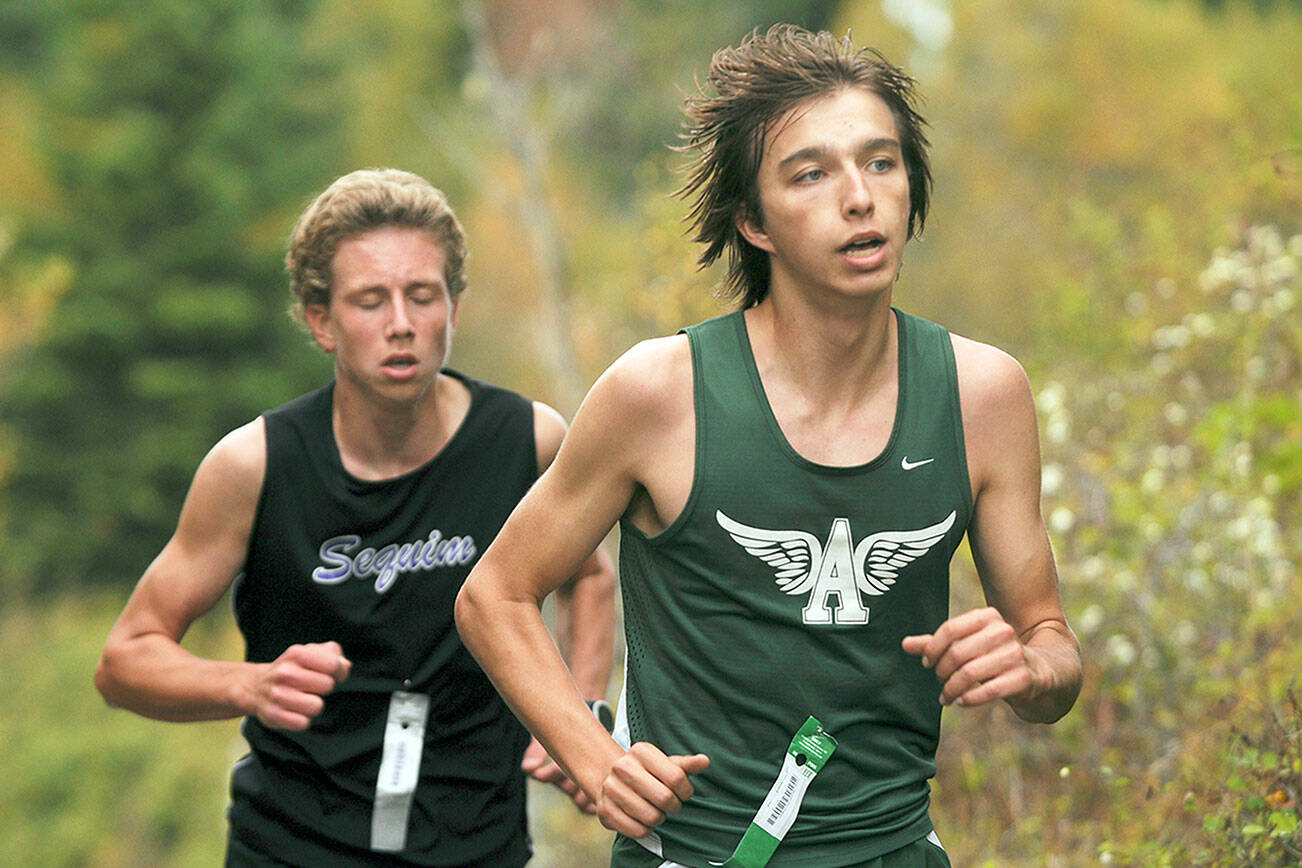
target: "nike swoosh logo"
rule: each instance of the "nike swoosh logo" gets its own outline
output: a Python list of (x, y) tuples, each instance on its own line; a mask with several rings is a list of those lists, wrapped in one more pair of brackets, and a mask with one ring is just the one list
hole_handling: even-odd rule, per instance
[(930, 458), (914, 462), (910, 462), (907, 457), (903, 457), (901, 463), (901, 468), (906, 471), (914, 469), (932, 462), (936, 459)]

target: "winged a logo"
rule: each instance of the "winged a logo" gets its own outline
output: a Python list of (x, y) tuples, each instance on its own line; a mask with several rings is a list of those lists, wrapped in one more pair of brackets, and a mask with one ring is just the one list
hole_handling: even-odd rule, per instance
[[(810, 595), (802, 613), (803, 622), (811, 624), (868, 624), (869, 611), (860, 595), (881, 596), (894, 585), (902, 568), (926, 554), (944, 537), (956, 520), (956, 511), (935, 525), (915, 530), (877, 532), (853, 544), (848, 518), (835, 518), (826, 544), (821, 544), (816, 536), (801, 530), (773, 530), (745, 525), (716, 510), (716, 520), (735, 542), (751, 555), (768, 565), (780, 590), (789, 595)], [(835, 610), (828, 603), (833, 594), (838, 598)]]

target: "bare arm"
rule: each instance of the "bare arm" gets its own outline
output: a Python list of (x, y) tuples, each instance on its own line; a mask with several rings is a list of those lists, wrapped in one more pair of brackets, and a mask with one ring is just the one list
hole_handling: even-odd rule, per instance
[[(556, 589), (556, 629), (558, 640), (572, 676), (586, 700), (605, 699), (613, 661), (615, 617), (614, 599), (616, 584), (614, 565), (609, 555), (599, 545), (573, 575)], [(558, 453), (567, 428), (560, 414), (545, 405), (535, 403), (535, 437), (540, 475), (550, 467)]]
[[(603, 549), (598, 547), (573, 576), (556, 590), (555, 629), (559, 646), (582, 696), (589, 701), (604, 700), (613, 662), (615, 615), (614, 605), (615, 579), (613, 563)], [(570, 796), (578, 808), (589, 813), (595, 813), (595, 807), (589, 797), (556, 765), (536, 737), (531, 740), (522, 760), (522, 769), (534, 779), (557, 787)], [(561, 415), (546, 405), (534, 402), (535, 436), (539, 473), (543, 473), (553, 462), (564, 438), (566, 427)]]
[(585, 700), (600, 700), (605, 698), (613, 662), (615, 619), (615, 574), (612, 559), (600, 546), (584, 563), (579, 572), (556, 591), (556, 627), (559, 643), (573, 678)]
[(933, 666), (943, 685), (942, 702), (976, 706), (1002, 698), (1027, 721), (1051, 723), (1069, 712), (1081, 688), (1082, 674), (1079, 646), (1066, 621), (1059, 598), (1056, 568), (1040, 509), (1040, 458), (1032, 394), (1024, 373), (1014, 359), (995, 349), (956, 337), (965, 438), (976, 507), (968, 538), (990, 608), (964, 613), (948, 620), (932, 635), (906, 638), (905, 649), (922, 657), (925, 665)]
[(220, 601), (243, 565), (265, 467), (265, 434), (260, 418), (234, 431), (216, 445), (200, 465), (182, 509), (176, 532), (145, 572), (110, 633), (95, 673), (95, 684), (108, 703), (159, 720), (188, 721), (256, 715), (270, 726), (302, 730), (323, 705), (322, 696), (347, 674), (349, 665), (337, 643), (294, 646), (272, 664), (209, 660), (192, 655), (179, 644), (190, 624)]
[(650, 745), (637, 745), (626, 754), (591, 714), (541, 619), (540, 604), (580, 569), (629, 505), (645, 474), (645, 462), (665, 421), (660, 391), (653, 385), (661, 359), (656, 349), (641, 347), (629, 352), (598, 381), (582, 405), (554, 463), (525, 497), (473, 571), (458, 597), (455, 618), (463, 639), (514, 711), (595, 805), (605, 826), (635, 836), (641, 836), (692, 795), (688, 776), (708, 763), (704, 756), (668, 757)]
[[(604, 701), (612, 663), (614, 632), (614, 569), (609, 556), (599, 547), (574, 577), (556, 591), (555, 627), (560, 648), (581, 695), (588, 701)], [(536, 737), (531, 740), (522, 760), (522, 769), (534, 779), (557, 787), (570, 796), (578, 808), (588, 813), (596, 813), (593, 802), (548, 755)]]

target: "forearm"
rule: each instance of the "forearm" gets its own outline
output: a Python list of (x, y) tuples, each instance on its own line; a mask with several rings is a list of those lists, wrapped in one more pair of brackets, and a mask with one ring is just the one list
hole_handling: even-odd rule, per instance
[(249, 687), (258, 664), (204, 659), (190, 653), (168, 637), (156, 634), (109, 642), (95, 671), (95, 684), (107, 703), (153, 719), (178, 722), (224, 719), (243, 716), (252, 712), (253, 703)]
[(576, 580), (556, 591), (556, 625), (559, 643), (566, 659), (571, 676), (585, 699), (592, 700), (605, 698), (612, 667), (614, 648), (615, 616), (615, 577), (611, 558), (598, 548)]
[(1022, 719), (1036, 723), (1052, 723), (1060, 719), (1072, 708), (1080, 691), (1083, 678), (1079, 644), (1071, 630), (1064, 622), (1052, 621), (1037, 625), (1026, 632), (1021, 638), (1032, 679), (1032, 686), (1027, 692), (1007, 698), (1008, 703)]
[(611, 765), (623, 752), (585, 705), (579, 686), (570, 674), (543, 621), (537, 600), (511, 600), (491, 590), (493, 583), (482, 561), (471, 581), (464, 586), (456, 604), (456, 621), (460, 636), (512, 710), (542, 744), (552, 758), (595, 802)]

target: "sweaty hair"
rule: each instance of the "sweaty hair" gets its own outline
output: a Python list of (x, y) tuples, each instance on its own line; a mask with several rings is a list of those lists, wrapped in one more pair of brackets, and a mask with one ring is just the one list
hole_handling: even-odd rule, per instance
[(848, 36), (839, 39), (826, 32), (813, 33), (793, 25), (778, 24), (762, 35), (754, 30), (740, 45), (715, 52), (706, 78), (715, 95), (702, 92), (686, 101), (682, 151), (696, 152), (686, 182), (677, 194), (692, 200), (689, 215), (694, 240), (706, 246), (697, 263), (704, 268), (726, 255), (729, 273), (719, 294), (741, 302), (742, 309), (752, 307), (768, 296), (770, 273), (768, 253), (748, 243), (734, 222), (744, 216), (763, 223), (757, 178), (770, 124), (800, 104), (851, 87), (863, 87), (885, 101), (894, 119), (909, 183), (910, 204), (908, 238), (922, 233), (929, 202), (931, 183), (925, 120), (918, 112), (914, 80), (871, 48), (856, 49)]
[(331, 263), (342, 242), (351, 237), (385, 226), (410, 227), (427, 231), (442, 248), (445, 258), (445, 279), (450, 296), (454, 299), (465, 289), (464, 261), (466, 256), (464, 233), (444, 194), (418, 175), (394, 169), (371, 169), (355, 171), (338, 178), (311, 203), (299, 218), (290, 238), (286, 259), (293, 301), (291, 312), (296, 319), (303, 321), (305, 308), (311, 304), (329, 305), (331, 294)]

